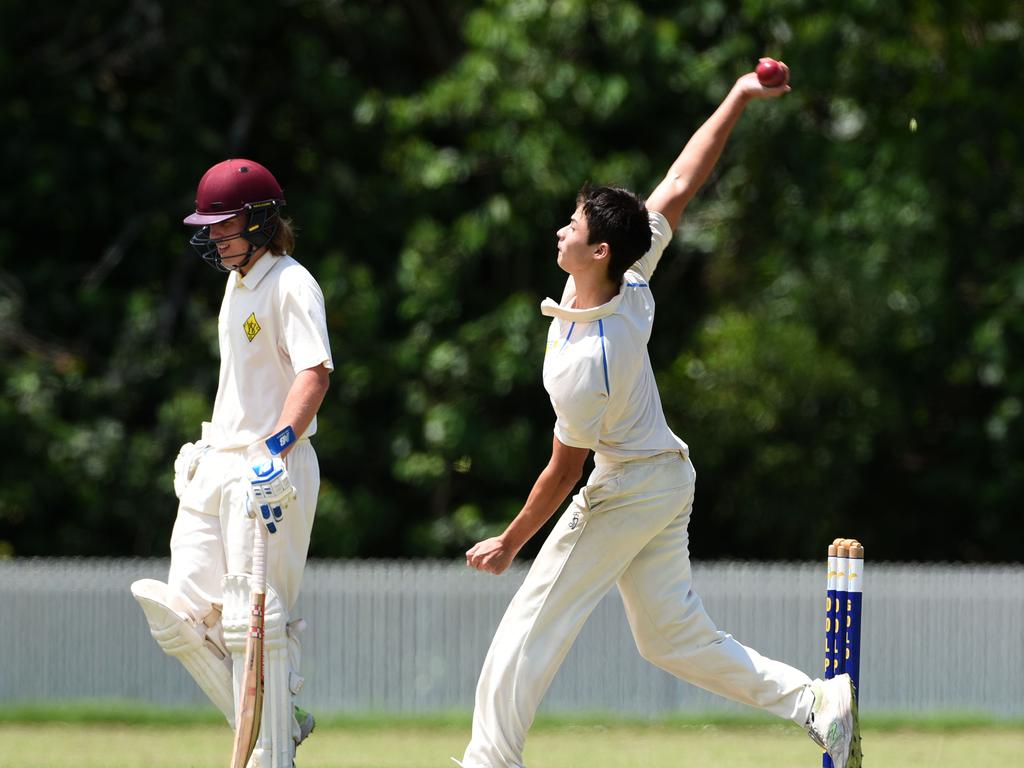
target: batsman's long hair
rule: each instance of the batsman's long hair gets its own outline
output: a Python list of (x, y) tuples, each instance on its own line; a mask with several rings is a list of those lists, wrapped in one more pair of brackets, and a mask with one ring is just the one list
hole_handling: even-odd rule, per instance
[(286, 219), (282, 217), (279, 221), (275, 232), (268, 246), (268, 250), (273, 254), (277, 255), (281, 255), (286, 253), (290, 255), (294, 254), (295, 240), (295, 231), (291, 219)]
[(588, 245), (603, 242), (608, 244), (610, 251), (607, 276), (616, 284), (620, 282), (624, 273), (628, 269), (650, 249), (652, 237), (645, 202), (634, 193), (624, 188), (606, 186), (592, 187), (586, 183), (577, 194), (577, 206), (581, 206), (587, 222), (589, 237)]

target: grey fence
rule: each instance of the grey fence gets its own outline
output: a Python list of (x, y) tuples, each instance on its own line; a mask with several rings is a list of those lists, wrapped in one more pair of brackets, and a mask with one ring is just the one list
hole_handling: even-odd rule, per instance
[[(315, 709), (338, 712), (425, 713), (471, 709), (476, 678), (494, 630), (512, 593), (526, 574), (522, 566), (497, 579), (451, 562), (321, 562), (308, 565), (298, 612), (310, 623), (303, 643), (304, 703)], [(878, 712), (976, 712), (1011, 717), (1024, 716), (1024, 566), (874, 565), (869, 560), (865, 582), (861, 709)], [(127, 587), (137, 577), (166, 577), (166, 560), (22, 560), (0, 562), (0, 703), (62, 699), (129, 698), (174, 705), (205, 701), (179, 664), (159, 652)], [(696, 562), (694, 568), (695, 587), (716, 623), (746, 645), (815, 674), (822, 668), (823, 642), (824, 563)], [(612, 712), (648, 716), (682, 712), (743, 711), (739, 707), (679, 681), (643, 661), (635, 650), (618, 594), (613, 590), (596, 609), (556, 678), (543, 706), (547, 712)]]

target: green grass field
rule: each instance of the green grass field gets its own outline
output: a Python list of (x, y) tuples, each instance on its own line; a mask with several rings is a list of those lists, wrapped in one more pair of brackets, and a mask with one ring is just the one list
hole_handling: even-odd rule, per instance
[[(787, 768), (820, 766), (820, 753), (798, 727), (759, 720), (723, 720), (703, 725), (696, 719), (668, 723), (599, 725), (593, 717), (574, 724), (563, 719), (541, 719), (531, 734), (526, 755), (529, 768), (703, 768)], [(68, 711), (0, 713), (0, 768), (224, 768), (230, 751), (231, 734), (227, 726), (212, 723), (208, 714), (181, 713), (178, 726), (166, 712), (154, 715), (140, 709), (129, 722), (116, 722), (112, 713)], [(327, 720), (299, 750), (298, 768), (453, 768), (448, 756), (461, 756), (470, 729), (467, 716), (400, 722), (370, 717)], [(1024, 754), (1024, 724), (984, 722), (962, 718), (918, 722), (912, 725), (892, 719), (867, 722), (863, 731), (867, 768), (974, 768), (980, 765), (1012, 765)]]

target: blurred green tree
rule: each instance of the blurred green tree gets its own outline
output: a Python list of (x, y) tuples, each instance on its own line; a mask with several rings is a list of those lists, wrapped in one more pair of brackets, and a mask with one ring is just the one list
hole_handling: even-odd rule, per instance
[(1024, 271), (1019, 256), (1024, 224), (1023, 94), (1013, 75), (1024, 53), (1024, 9), (1006, 0), (954, 4), (819, 3), (487, 0), (257, 4), (226, 0), (211, 11), (147, 0), (55, 7), (14, 0), (0, 5), (0, 149), (6, 180), (0, 190), (0, 427), (11, 442), (0, 477), (0, 554), (164, 554), (175, 508), (170, 479), (172, 457), (209, 414), (216, 381), (216, 313), (224, 283), (189, 251), (181, 221), (202, 170), (229, 155), (252, 156), (276, 171), (299, 229), (297, 253), (324, 286), (337, 368), (316, 439), (324, 479), (311, 553), (318, 556), (452, 556), (514, 515), (549, 451), (553, 418), (539, 379), (545, 326), (536, 304), (562, 290), (553, 239), (583, 181), (614, 182), (646, 192), (734, 80), (761, 55), (781, 56), (792, 67), (794, 91), (781, 101), (750, 107), (710, 184), (693, 203), (654, 281), (659, 315), (651, 350), (670, 423), (690, 444), (701, 479), (693, 525), (695, 557), (815, 557), (835, 535), (857, 535), (877, 558), (1016, 560), (1024, 489), (1024, 375), (1016, 364), (1024, 334)]

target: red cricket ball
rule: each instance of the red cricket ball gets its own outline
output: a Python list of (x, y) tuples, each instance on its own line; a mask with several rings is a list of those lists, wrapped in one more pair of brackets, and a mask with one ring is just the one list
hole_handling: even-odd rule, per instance
[(766, 87), (776, 87), (784, 85), (786, 78), (785, 72), (779, 62), (773, 59), (765, 57), (760, 59), (755, 69), (759, 82)]

